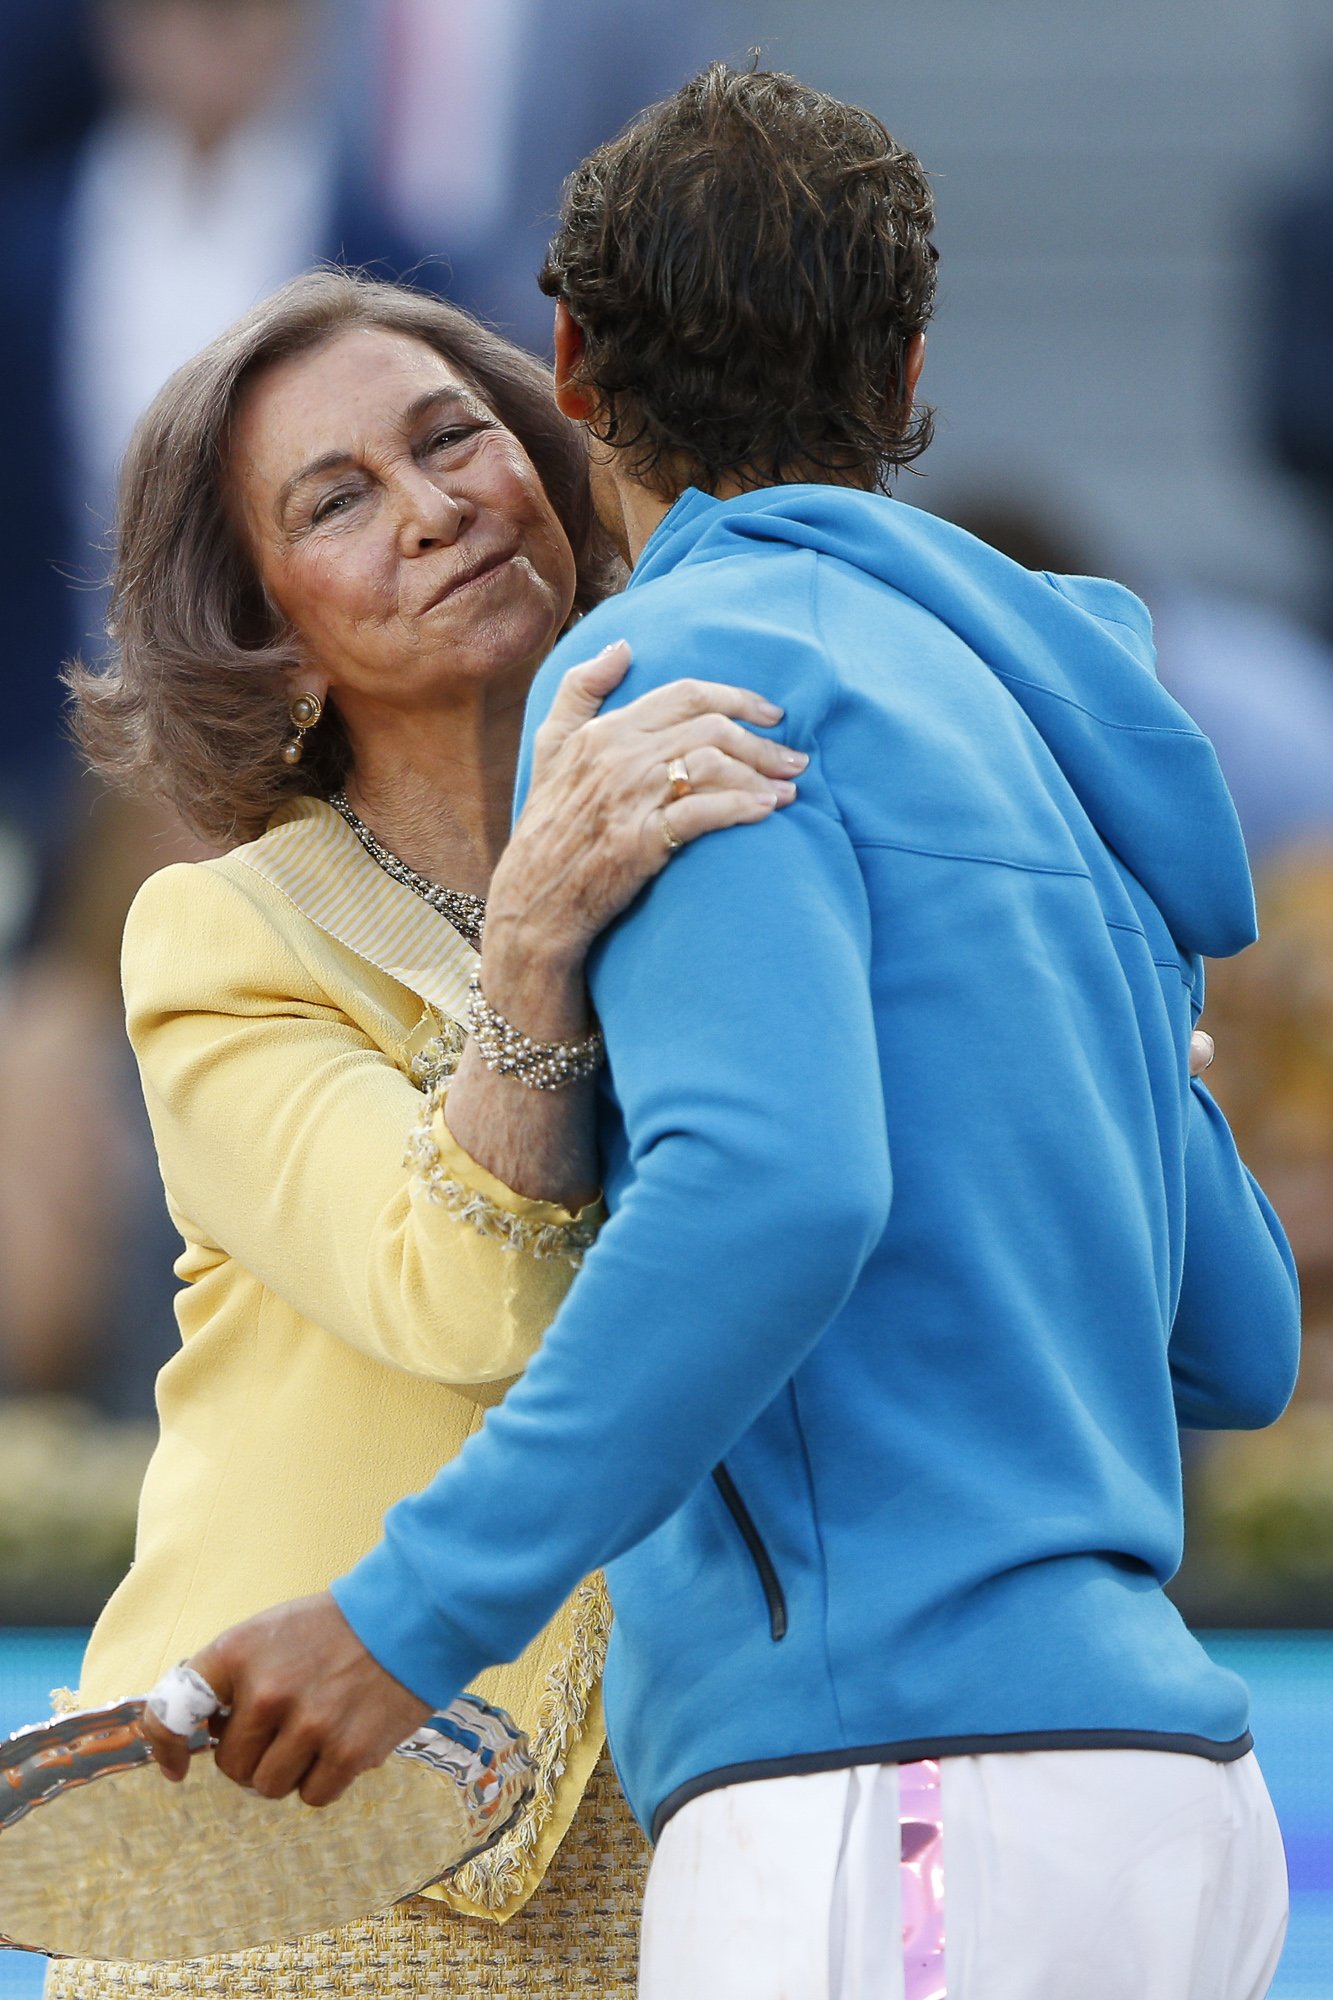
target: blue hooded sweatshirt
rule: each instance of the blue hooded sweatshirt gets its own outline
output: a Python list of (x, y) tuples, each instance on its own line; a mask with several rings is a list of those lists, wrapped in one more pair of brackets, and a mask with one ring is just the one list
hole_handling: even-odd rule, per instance
[(1182, 1554), (1179, 1426), (1256, 1426), (1274, 1420), (1291, 1392), (1298, 1343), (1295, 1277), (1283, 1236), (1206, 1091), (1188, 1079), (1188, 1039), (1202, 999), (1199, 954), (1234, 954), (1255, 935), (1250, 878), (1236, 819), (1209, 744), (1154, 679), (1147, 612), (1114, 584), (1031, 574), (950, 525), (882, 497), (816, 484), (679, 500), (647, 545), (628, 589), (561, 642), (533, 689), (527, 751), (565, 668), (620, 635), (635, 652), (619, 701), (685, 674), (753, 686), (786, 708), (782, 735), (812, 756), (791, 808), (686, 848), (594, 949), (589, 980), (609, 1051), (602, 1134), (610, 1219), (526, 1376), (432, 1485), (390, 1512), (383, 1543), (334, 1588), (348, 1619), (380, 1663), (428, 1702), (443, 1704), (487, 1664), (512, 1659), (585, 1572), (605, 1563), (616, 1613), (605, 1690), (612, 1748), (632, 1807), (653, 1832), (689, 1796), (738, 1778), (977, 1750), (1147, 1745), (1227, 1760), (1248, 1748), (1246, 1690), (1198, 1647), (1162, 1590)]

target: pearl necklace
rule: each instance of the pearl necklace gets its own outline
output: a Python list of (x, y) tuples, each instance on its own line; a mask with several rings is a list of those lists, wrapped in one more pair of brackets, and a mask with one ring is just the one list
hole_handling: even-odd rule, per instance
[(344, 819), (367, 853), (391, 878), (409, 888), (446, 919), (475, 950), (480, 948), (487, 905), (483, 897), (456, 891), (434, 883), (412, 869), (384, 846), (352, 809), (343, 790), (329, 796), (328, 802)]

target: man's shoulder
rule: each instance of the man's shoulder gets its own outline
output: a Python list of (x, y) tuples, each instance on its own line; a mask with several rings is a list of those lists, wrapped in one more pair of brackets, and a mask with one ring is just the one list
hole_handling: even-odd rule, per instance
[(541, 670), (533, 689), (531, 710), (544, 715), (563, 673), (616, 640), (628, 641), (634, 658), (629, 672), (607, 706), (617, 706), (655, 687), (684, 677), (751, 686), (785, 705), (798, 690), (809, 699), (832, 684), (832, 665), (820, 633), (814, 598), (815, 555), (794, 549), (779, 560), (743, 551), (719, 561), (688, 563), (636, 585), (599, 606), (563, 637)]

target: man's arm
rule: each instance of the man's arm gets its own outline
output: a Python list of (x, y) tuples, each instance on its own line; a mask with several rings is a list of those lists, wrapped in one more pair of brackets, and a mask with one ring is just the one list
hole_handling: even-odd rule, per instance
[(1178, 1419), (1184, 1428), (1258, 1428), (1277, 1420), (1292, 1393), (1299, 1355), (1299, 1293), (1295, 1267), (1283, 1230), (1261, 1189), (1241, 1162), (1225, 1119), (1207, 1090), (1197, 1080), (1191, 1083), (1186, 1159), (1186, 1223), (1182, 1284), (1168, 1350)]
[(613, 1214), (525, 1381), (425, 1493), (393, 1510), (380, 1548), (333, 1588), (344, 1614), (384, 1668), (427, 1700), (444, 1701), (486, 1664), (512, 1657), (588, 1570), (631, 1547), (671, 1515), (783, 1386), (844, 1303), (888, 1219), (890, 1176), (867, 967), (869, 925), (858, 864), (830, 798), (816, 756), (796, 804), (762, 827), (718, 835), (679, 856), (596, 951), (589, 970), (630, 1152), (630, 1174)]

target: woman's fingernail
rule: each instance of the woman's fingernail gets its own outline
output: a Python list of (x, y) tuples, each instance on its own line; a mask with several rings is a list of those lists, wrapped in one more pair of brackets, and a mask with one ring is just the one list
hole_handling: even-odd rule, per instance
[(604, 659), (616, 652), (622, 650), (628, 650), (628, 642), (623, 639), (616, 639), (603, 648), (600, 657)]
[(783, 804), (790, 803), (797, 797), (796, 786), (787, 780), (778, 780), (774, 782), (773, 789), (777, 802)]
[(770, 723), (780, 721), (785, 712), (781, 707), (761, 698), (758, 704), (761, 717), (765, 721)]
[(796, 771), (804, 770), (809, 762), (809, 757), (806, 753), (784, 748), (780, 754), (780, 760), (786, 768)]

